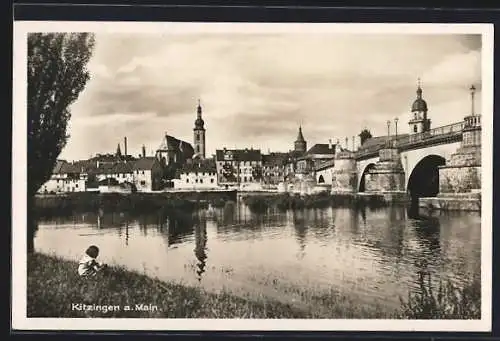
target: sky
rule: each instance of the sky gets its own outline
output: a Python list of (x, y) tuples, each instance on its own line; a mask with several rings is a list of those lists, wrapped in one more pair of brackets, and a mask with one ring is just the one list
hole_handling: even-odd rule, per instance
[[(436, 34), (418, 35), (315, 33), (258, 33), (246, 34), (228, 33), (169, 34), (135, 33), (96, 33), (96, 46), (88, 67), (91, 77), (78, 99), (71, 107), (72, 116), (69, 127), (70, 138), (60, 157), (69, 160), (83, 159), (99, 153), (114, 153), (119, 142), (123, 153), (123, 137), (127, 137), (129, 154), (138, 155), (144, 143), (148, 155), (153, 155), (165, 133), (192, 143), (197, 101), (201, 101), (206, 130), (207, 157), (222, 148), (260, 148), (262, 152), (291, 150), (300, 124), (309, 148), (315, 144), (349, 140), (366, 127), (375, 136), (387, 134), (387, 120), (398, 118), (398, 133), (409, 133), (410, 107), (416, 96), (417, 78), (421, 79), (423, 98), (427, 101), (431, 128), (460, 121), (471, 112), (470, 85), (475, 84), (477, 99), (481, 97), (481, 35)], [(477, 113), (481, 111), (480, 100), (476, 100), (475, 106)], [(390, 130), (394, 134), (394, 122)]]

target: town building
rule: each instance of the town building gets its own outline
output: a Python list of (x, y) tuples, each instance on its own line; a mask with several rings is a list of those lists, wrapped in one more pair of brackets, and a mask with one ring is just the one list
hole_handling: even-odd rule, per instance
[(173, 180), (175, 189), (193, 190), (208, 189), (214, 189), (218, 188), (217, 179), (217, 170), (215, 164), (212, 160), (207, 163), (205, 159), (204, 162), (197, 162), (184, 165), (179, 172), (179, 178)]
[(260, 149), (227, 149), (225, 148), (221, 150), (216, 150), (216, 154), (215, 158), (218, 182), (219, 186), (223, 186), (227, 187), (234, 186), (247, 187), (251, 184), (260, 184), (262, 179), (262, 155)]
[(86, 179), (82, 176), (78, 166), (63, 160), (57, 160), (50, 179), (43, 184), (37, 192), (46, 194), (50, 193), (52, 194), (72, 192), (80, 192), (86, 190)]
[(274, 152), (272, 153), (262, 155), (262, 177), (264, 185), (278, 185), (279, 183), (284, 181), (286, 169), (286, 164), (288, 160), (289, 154), (285, 153)]
[(138, 192), (139, 191), (153, 191), (161, 189), (162, 185), (162, 180), (163, 170), (160, 163), (156, 157), (144, 157), (135, 161), (132, 166), (133, 174), (133, 182)]

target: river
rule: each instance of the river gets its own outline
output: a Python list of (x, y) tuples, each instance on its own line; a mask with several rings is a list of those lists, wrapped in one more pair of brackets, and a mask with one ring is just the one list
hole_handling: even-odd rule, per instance
[(35, 250), (76, 261), (90, 244), (98, 245), (101, 251), (99, 258), (109, 264), (117, 264), (164, 279), (195, 286), (200, 286), (210, 291), (226, 288), (236, 294), (269, 297), (292, 303), (297, 301), (297, 295), (303, 290), (321, 293), (332, 288), (360, 304), (378, 304), (390, 310), (400, 305), (399, 297), (406, 298), (409, 290), (417, 288), (417, 273), (422, 270), (428, 270), (435, 279), (450, 279), (460, 286), (480, 271), (481, 238), (480, 215), (476, 213), (436, 213), (431, 217), (414, 217), (406, 207), (392, 207), (374, 210), (358, 210), (343, 208), (315, 209), (281, 212), (272, 210), (264, 214), (251, 212), (243, 203), (227, 205), (220, 209), (201, 210), (192, 214), (180, 213), (166, 215), (154, 214), (131, 216), (125, 212), (109, 212), (87, 213), (64, 217), (41, 220), (35, 239)]

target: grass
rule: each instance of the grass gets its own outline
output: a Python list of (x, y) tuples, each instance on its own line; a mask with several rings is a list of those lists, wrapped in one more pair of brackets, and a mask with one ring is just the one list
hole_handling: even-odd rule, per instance
[[(110, 267), (93, 278), (85, 279), (80, 278), (76, 273), (77, 263), (68, 261), (56, 257), (36, 253), (29, 256), (28, 261), (28, 276), (27, 317), (124, 317), (128, 318), (141, 317), (172, 318), (276, 318), (288, 317), (294, 318), (303, 316), (303, 312), (286, 304), (252, 301), (232, 295), (225, 291), (218, 293), (208, 293), (198, 288), (171, 283), (166, 283), (139, 273), (129, 271), (119, 267)], [(106, 312), (100, 311), (80, 311), (72, 308), (73, 303), (93, 304), (101, 306), (119, 306), (121, 310), (114, 310)], [(140, 311), (125, 311), (126, 306), (134, 308), (136, 304), (155, 305), (158, 310)]]
[[(139, 317), (174, 318), (362, 318), (401, 318), (405, 319), (456, 318), (464, 319), (473, 318), (480, 318), (477, 281), (462, 289), (456, 289), (451, 284), (437, 293), (432, 292), (430, 281), (422, 277), (419, 292), (409, 294), (408, 301), (401, 301), (401, 310), (389, 311), (379, 305), (370, 306), (357, 304), (349, 298), (332, 289), (328, 290), (318, 290), (289, 286), (277, 283), (278, 279), (269, 279), (269, 287), (277, 286), (288, 294), (297, 298), (298, 303), (293, 305), (269, 298), (241, 297), (223, 289), (220, 293), (209, 293), (200, 288), (186, 286), (181, 284), (166, 282), (119, 267), (110, 267), (93, 278), (85, 279), (79, 277), (76, 272), (77, 264), (54, 256), (35, 253), (28, 256), (27, 317), (104, 317), (127, 318)], [(101, 306), (118, 306), (119, 310), (99, 311), (85, 311), (71, 308), (74, 303)], [(149, 310), (135, 310), (136, 304), (157, 307)], [(126, 306), (131, 307), (129, 311), (124, 310)]]
[(402, 316), (413, 319), (481, 319), (481, 285), (479, 276), (474, 276), (468, 284), (462, 287), (458, 287), (450, 281), (444, 282), (440, 279), (437, 289), (433, 288), (431, 275), (423, 271), (418, 274), (418, 291), (409, 293), (407, 301), (403, 301), (400, 297), (402, 309)]

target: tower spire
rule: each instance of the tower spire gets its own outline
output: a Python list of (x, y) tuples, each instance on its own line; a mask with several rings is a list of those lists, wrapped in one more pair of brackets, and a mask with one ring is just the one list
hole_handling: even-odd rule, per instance
[(417, 98), (422, 98), (422, 94), (421, 81), (420, 76), (417, 80)]
[(197, 117), (200, 118), (201, 118), (202, 112), (201, 104), (201, 100), (199, 98), (198, 100), (197, 113)]
[(121, 157), (122, 156), (121, 151), (120, 144), (118, 143), (116, 151), (116, 155), (117, 157)]

